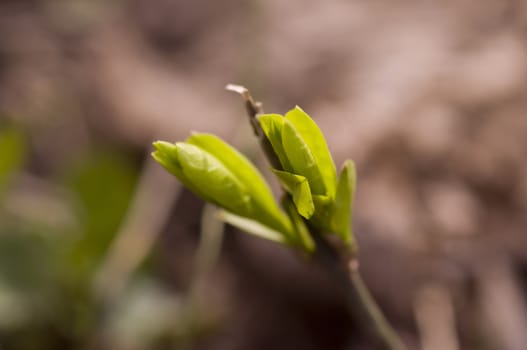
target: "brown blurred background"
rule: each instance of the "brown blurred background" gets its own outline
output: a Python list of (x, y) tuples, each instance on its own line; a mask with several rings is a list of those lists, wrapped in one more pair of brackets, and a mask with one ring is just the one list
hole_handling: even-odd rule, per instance
[(247, 85), (268, 112), (283, 113), (298, 103), (321, 125), (338, 165), (347, 157), (356, 160), (359, 176), (354, 223), (361, 249), (361, 267), (364, 278), (389, 319), (411, 349), (440, 350), (527, 350), (527, 16), (527, 1), (343, 1), (22, 0), (0, 2), (0, 349), (376, 349), (345, 311), (342, 295), (322, 272), (281, 247), (227, 228), (223, 237), (208, 208), (149, 159), (153, 139), (182, 140), (193, 130), (215, 133), (239, 147), (266, 169), (248, 126), (240, 98), (223, 90), (227, 82)]

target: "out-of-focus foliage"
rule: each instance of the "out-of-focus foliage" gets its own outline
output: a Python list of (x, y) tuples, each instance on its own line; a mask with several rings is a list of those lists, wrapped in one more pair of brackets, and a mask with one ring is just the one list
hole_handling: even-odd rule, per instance
[(80, 346), (96, 328), (97, 306), (93, 302), (91, 292), (92, 277), (114, 236), (129, 205), (135, 184), (136, 168), (126, 154), (115, 152), (90, 152), (78, 155), (72, 164), (65, 164), (62, 170), (64, 174), (46, 182), (28, 175), (22, 163), (29, 147), (27, 139), (21, 129), (0, 129), (0, 179), (3, 190), (0, 205), (0, 316), (0, 344), (8, 349), (40, 349), (53, 348), (76, 344)]
[(0, 124), (0, 197), (7, 186), (21, 166), (24, 160), (26, 148), (24, 136), (19, 128), (13, 127), (2, 127)]
[(135, 273), (130, 282), (115, 300), (97, 292), (96, 276), (104, 266), (109, 250), (121, 228), (137, 188), (138, 165), (132, 153), (112, 143), (79, 148), (69, 156), (54, 160), (60, 163), (56, 170), (39, 169), (34, 145), (35, 139), (26, 125), (13, 126), (6, 124), (0, 130), (0, 349), (46, 349), (69, 348), (76, 349), (100, 343), (106, 347), (148, 349), (159, 343), (176, 344), (187, 341), (204, 329), (197, 310), (182, 302), (179, 294), (171, 292), (158, 280), (152, 278), (150, 269), (146, 266)]
[(86, 155), (66, 170), (65, 181), (66, 188), (76, 195), (74, 204), (76, 209), (80, 227), (80, 232), (76, 234), (75, 245), (71, 255), (72, 263), (80, 269), (76, 270), (76, 274), (86, 274), (83, 278), (90, 277), (106, 251), (121, 223), (124, 215), (129, 206), (135, 183), (136, 170), (131, 162), (125, 156), (114, 151), (98, 151), (95, 153)]

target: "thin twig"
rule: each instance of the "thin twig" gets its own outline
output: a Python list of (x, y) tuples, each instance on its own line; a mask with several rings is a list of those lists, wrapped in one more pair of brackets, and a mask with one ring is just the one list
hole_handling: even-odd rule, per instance
[(247, 113), (249, 117), (250, 123), (257, 138), (264, 152), (266, 157), (272, 166), (276, 169), (280, 169), (281, 165), (279, 160), (272, 147), (270, 141), (266, 138), (264, 133), (257, 118), (258, 114), (263, 114), (262, 104), (254, 100), (247, 89), (241, 85), (229, 84), (226, 87), (227, 90), (240, 94), (244, 100)]
[(404, 350), (406, 348), (396, 332), (388, 322), (381, 310), (373, 298), (369, 290), (363, 281), (358, 269), (358, 260), (352, 260), (348, 262), (348, 267), (350, 282), (352, 287), (351, 292), (348, 296), (351, 300), (353, 306), (357, 306), (361, 307), (355, 312), (361, 313), (361, 320), (366, 320), (371, 333), (376, 335), (377, 339), (381, 342), (384, 348), (392, 350)]
[[(312, 258), (330, 274), (345, 291), (347, 298), (347, 305), (350, 312), (358, 321), (359, 326), (387, 350), (402, 350), (407, 349), (395, 331), (387, 321), (361, 278), (358, 268), (358, 260), (354, 255), (342, 254), (337, 247), (325, 239), (324, 235), (310, 226), (310, 233), (316, 244), (316, 251)], [(247, 88), (239, 85), (229, 84), (226, 89), (240, 94), (244, 100), (248, 116), (254, 131), (270, 164), (279, 171), (282, 167), (269, 141), (265, 136), (256, 116), (263, 113), (262, 103), (254, 101)]]

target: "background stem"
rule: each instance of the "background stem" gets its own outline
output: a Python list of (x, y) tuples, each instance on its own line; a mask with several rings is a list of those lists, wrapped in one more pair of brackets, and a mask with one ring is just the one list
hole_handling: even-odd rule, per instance
[(369, 332), (375, 335), (377, 339), (381, 341), (384, 348), (391, 350), (402, 350), (406, 349), (398, 335), (387, 321), (385, 317), (375, 301), (361, 277), (358, 268), (358, 262), (355, 260), (350, 260), (348, 264), (350, 291), (348, 295), (349, 303), (358, 308), (354, 313), (360, 313), (360, 318), (362, 322), (366, 321), (365, 325), (369, 328)]

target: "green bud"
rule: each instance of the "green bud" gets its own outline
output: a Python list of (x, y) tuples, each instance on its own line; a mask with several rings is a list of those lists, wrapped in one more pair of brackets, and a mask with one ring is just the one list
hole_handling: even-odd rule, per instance
[(285, 152), (282, 142), (282, 132), (285, 119), (282, 115), (276, 114), (266, 114), (258, 116), (258, 120), (267, 138), (270, 142), (276, 155), (277, 155), (282, 166), (282, 170), (289, 172), (293, 172), (293, 168), (290, 164)]
[(317, 167), (317, 172), (321, 175), (325, 190), (324, 194), (313, 191), (314, 194), (323, 194), (333, 198), (335, 193), (336, 185), (336, 170), (334, 162), (328, 148), (325, 138), (323, 134), (315, 122), (299, 107), (297, 106), (285, 115), (285, 119), (291, 123), (291, 124), (301, 136), (315, 160)]
[(234, 174), (244, 187), (250, 193), (251, 211), (247, 216), (265, 223), (276, 230), (284, 232), (291, 232), (291, 226), (289, 220), (279, 208), (266, 181), (258, 170), (247, 158), (232, 147), (214, 135), (202, 133), (193, 133), (185, 142), (195, 145), (208, 152), (218, 159), (222, 164)]
[(188, 188), (201, 198), (223, 208), (235, 216), (252, 219), (287, 237), (294, 235), (293, 227), (288, 217), (279, 209), (267, 184), (257, 169), (251, 164), (249, 160), (233, 148), (220, 139), (213, 135), (196, 133), (189, 137), (186, 142), (171, 143), (160, 141), (154, 143), (156, 151), (151, 155), (162, 165), (175, 176)]
[(185, 174), (178, 158), (178, 147), (174, 144), (164, 141), (157, 141), (153, 143), (156, 150), (152, 153), (152, 157), (166, 169), (180, 180), (182, 184), (188, 188), (197, 195), (203, 199), (207, 201), (212, 201), (212, 199), (204, 193), (189, 180)]
[(281, 164), (281, 169), (273, 169), (283, 188), (291, 196), (284, 198), (283, 205), (287, 212), (287, 216), (277, 205), (269, 187), (260, 173), (249, 160), (235, 149), (217, 137), (210, 134), (194, 133), (185, 142), (171, 143), (160, 141), (154, 143), (156, 150), (152, 154), (154, 158), (198, 196), (224, 209), (220, 215), (223, 220), (255, 235), (278, 242), (299, 247), (308, 252), (312, 252), (315, 248), (305, 221), (325, 233), (337, 234), (348, 247), (354, 247), (353, 235), (350, 228), (351, 213), (356, 177), (353, 161), (346, 161), (337, 182), (336, 170), (324, 136), (314, 121), (300, 107), (296, 107), (283, 116), (276, 114), (259, 115), (258, 120)]
[(350, 245), (354, 244), (353, 240), (354, 236), (352, 230), (351, 216), (356, 185), (356, 170), (355, 165), (352, 160), (347, 160), (344, 164), (338, 181), (336, 197), (333, 207), (333, 212), (331, 217), (330, 226), (333, 232), (340, 236), (344, 242)]
[(285, 153), (290, 163), (294, 173), (304, 176), (308, 181), (312, 193), (321, 195), (326, 194), (326, 187), (324, 183), (319, 165), (312, 151), (301, 135), (293, 125), (293, 124), (286, 119), (284, 123), (282, 135), (282, 142)]
[(259, 116), (259, 121), (266, 136), (269, 140), (282, 165), (281, 170), (303, 176), (308, 180), (311, 192), (315, 195), (323, 195), (334, 198), (336, 189), (336, 169), (325, 139), (317, 124), (298, 106), (291, 110), (283, 117), (277, 114), (267, 114)]
[(290, 194), (295, 207), (298, 214), (308, 220), (310, 224), (324, 232), (337, 234), (346, 244), (351, 245), (353, 238), (350, 226), (351, 209), (355, 185), (355, 168), (351, 161), (346, 162), (337, 183), (336, 169), (325, 139), (317, 124), (298, 106), (291, 110), (283, 117), (277, 114), (270, 114), (260, 115), (258, 120), (280, 161), (282, 168), (273, 170), (285, 191)]
[(250, 194), (248, 190), (234, 173), (213, 155), (194, 145), (187, 143), (176, 143), (178, 153), (178, 159), (185, 175), (201, 193), (205, 193), (209, 197), (218, 205), (241, 216), (249, 216), (251, 212)]

